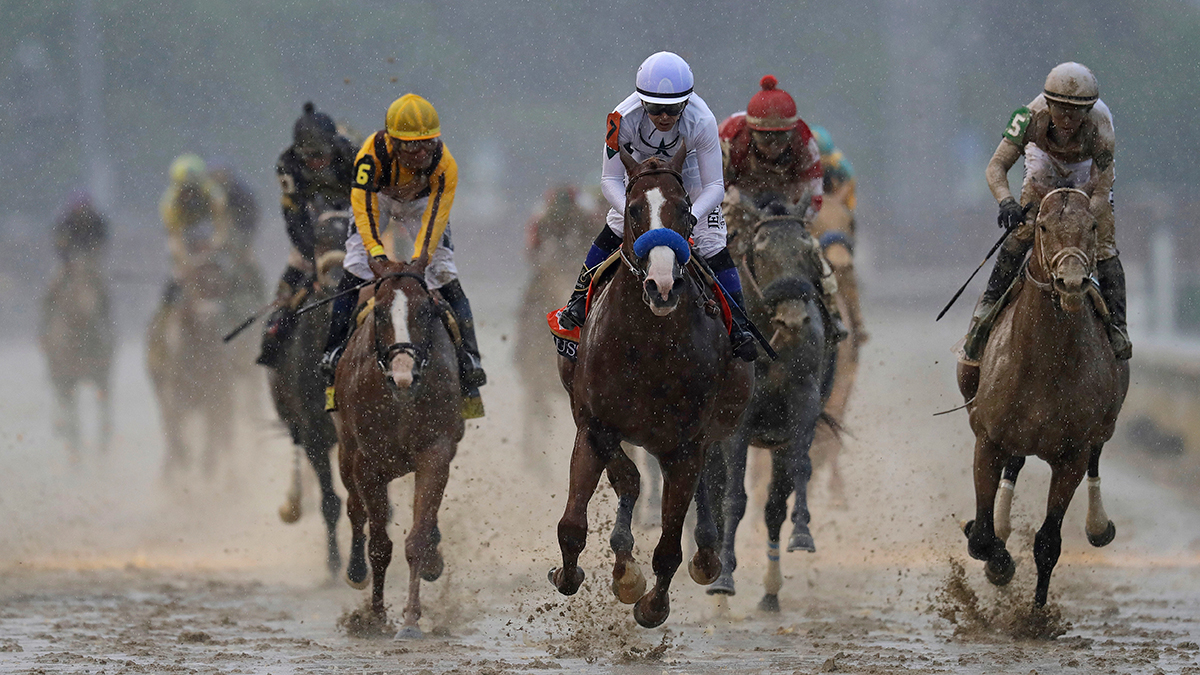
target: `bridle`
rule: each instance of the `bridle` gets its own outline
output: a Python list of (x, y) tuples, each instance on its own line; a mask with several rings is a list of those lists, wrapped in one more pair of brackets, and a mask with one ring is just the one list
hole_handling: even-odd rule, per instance
[(760, 299), (765, 299), (764, 293), (758, 281), (753, 255), (754, 250), (753, 240), (764, 225), (773, 222), (789, 221), (790, 222), (804, 222), (795, 216), (789, 215), (775, 215), (764, 217), (758, 220), (753, 227), (749, 229), (749, 242), (742, 256), (742, 262), (746, 268), (748, 273), (747, 277), (748, 285)]
[[(382, 325), (390, 321), (390, 317), (380, 311), (380, 305), (377, 301), (372, 310), (374, 325), (373, 338), (376, 361), (393, 394), (399, 394), (399, 388), (391, 377), (390, 362), (399, 353), (408, 354), (414, 360), (413, 375), (413, 387), (417, 385), (421, 375), (429, 360), (428, 330), (424, 342), (419, 344), (410, 342), (395, 342), (385, 347), (380, 338)], [(429, 291), (423, 275), (409, 271), (402, 271), (383, 275), (376, 280), (374, 287), (377, 295), (382, 282), (390, 279), (409, 278), (417, 281), (428, 297)], [(407, 297), (398, 286), (395, 290), (392, 302), (399, 300), (407, 301)], [(395, 298), (396, 293), (405, 297)]]
[[(625, 194), (627, 201), (635, 183), (644, 177), (656, 174), (667, 174), (673, 177), (683, 189), (685, 202), (690, 210), (691, 200), (687, 193), (681, 172), (668, 167), (656, 167), (641, 171), (634, 175), (630, 176), (626, 185)], [(622, 261), (632, 274), (641, 282), (645, 280), (647, 273), (626, 251), (623, 243), (619, 250)], [(691, 235), (690, 231), (687, 236)]]
[[(1039, 265), (1044, 273), (1051, 276), (1050, 281), (1042, 281), (1034, 277), (1027, 263), (1025, 270), (1026, 278), (1030, 281), (1039, 289), (1045, 292), (1059, 293), (1054, 287), (1054, 272), (1061, 264), (1065, 260), (1072, 258), (1077, 259), (1088, 273), (1085, 277), (1086, 283), (1096, 284), (1091, 275), (1095, 267), (1094, 254), (1090, 254), (1075, 246), (1065, 247), (1057, 252), (1047, 260), (1044, 237), (1038, 234), (1036, 252)], [(1042, 200), (1042, 205), (1053, 195), (1060, 192), (1070, 193), (1074, 192), (1089, 198), (1086, 192), (1075, 188), (1058, 188), (1048, 193)], [(1041, 208), (1037, 217), (1041, 218)]]

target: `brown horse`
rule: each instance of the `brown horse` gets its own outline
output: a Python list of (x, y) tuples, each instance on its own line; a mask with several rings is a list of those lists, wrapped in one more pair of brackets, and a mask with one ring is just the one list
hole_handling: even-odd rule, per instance
[(190, 267), (179, 281), (178, 297), (172, 302), (163, 305), (152, 320), (147, 337), (147, 366), (157, 396), (167, 443), (164, 473), (171, 474), (185, 467), (189, 460), (186, 426), (194, 416), (204, 427), (203, 470), (211, 478), (219, 458), (229, 452), (232, 443), (234, 406), (233, 402), (234, 362), (222, 339), (229, 322), (228, 301), (230, 291), (229, 274), (220, 264), (218, 256), (212, 255), (201, 259)]
[[(724, 325), (706, 310), (706, 290), (684, 266), (689, 256), (685, 239), (691, 232), (690, 204), (679, 172), (686, 153), (681, 149), (669, 164), (653, 157), (639, 164), (627, 153), (620, 154), (628, 174), (622, 261), (607, 285), (596, 291), (581, 336), (576, 363), (559, 356), (560, 374), (570, 395), (577, 431), (571, 463), (568, 501), (557, 529), (563, 566), (550, 571), (550, 580), (564, 596), (576, 593), (585, 576), (577, 564), (588, 535), (587, 506), (606, 467), (620, 500), (617, 522), (609, 541), (617, 557), (613, 570), (613, 591), (623, 603), (635, 603), (634, 618), (644, 627), (660, 626), (669, 615), (669, 585), (683, 558), (680, 542), (686, 513), (694, 494), (697, 502), (696, 552), (688, 569), (694, 581), (708, 585), (720, 574), (716, 530), (705, 489), (696, 491), (708, 448), (731, 433), (750, 398), (753, 376), (750, 364), (735, 359)], [(622, 440), (641, 446), (658, 459), (664, 478), (661, 536), (653, 554), (654, 588), (642, 595), (646, 583), (632, 557), (633, 539), (629, 526), (639, 489), (638, 470), (619, 447)], [(642, 243), (659, 242), (639, 256), (636, 242), (643, 237)]]
[[(1046, 518), (1035, 539), (1034, 556), (1038, 572), (1035, 605), (1046, 604), (1050, 577), (1061, 551), (1061, 525), (1069, 504), (1089, 465), (1095, 473), (1103, 444), (1110, 439), (1129, 384), (1128, 362), (1116, 359), (1108, 339), (1100, 307), (1093, 277), (1095, 270), (1096, 223), (1089, 210), (1089, 194), (1071, 187), (1054, 190), (1042, 200), (1024, 283), (996, 322), (977, 368), (960, 362), (958, 370), (959, 389), (967, 401), (971, 427), (976, 436), (974, 467), (977, 518), (965, 526), (970, 556), (987, 562), (986, 573), (992, 584), (1003, 585), (1010, 581), (1016, 566), (996, 530), (994, 507), (1003, 468), (1015, 458), (1036, 455), (1051, 465), (1052, 473)], [(1087, 530), (1112, 527), (1089, 518)], [(1092, 504), (1099, 505), (1098, 485)]]
[(110, 375), (114, 349), (114, 330), (111, 319), (108, 289), (98, 268), (98, 256), (78, 254), (68, 258), (62, 270), (52, 282), (43, 302), (39, 341), (46, 357), (50, 377), (55, 393), (55, 432), (64, 439), (73, 461), (78, 461), (80, 447), (79, 413), (76, 395), (82, 383), (91, 382), (95, 389), (99, 415), (99, 434), (98, 445), (101, 452), (107, 451), (112, 431), (111, 399), (109, 395)]
[(377, 279), (371, 316), (351, 337), (336, 372), (335, 391), (341, 412), (334, 417), (338, 427), (340, 475), (348, 490), (347, 511), (353, 533), (346, 580), (355, 588), (366, 588), (367, 578), (364, 525), (370, 524), (370, 573), (372, 577), (372, 611), (382, 620), (387, 614), (383, 603), (385, 575), (392, 556), (392, 542), (387, 533), (390, 510), (386, 486), (394, 479), (415, 472), (413, 523), (404, 545), (410, 576), (408, 599), (404, 611), (404, 625), (398, 637), (420, 637), (420, 580), (438, 580), (444, 565), (438, 546), (441, 537), (437, 519), (452, 460), (464, 433), (456, 351), (424, 280), (423, 265), (371, 260), (370, 265)]

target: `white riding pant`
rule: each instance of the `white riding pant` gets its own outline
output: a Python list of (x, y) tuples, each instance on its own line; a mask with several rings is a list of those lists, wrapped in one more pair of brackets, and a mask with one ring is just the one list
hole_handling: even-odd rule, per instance
[[(412, 242), (420, 231), (428, 197), (408, 202), (400, 202), (379, 194), (380, 220), (379, 233), (384, 233), (390, 225), (394, 224), (401, 228), (400, 232), (406, 235), (408, 242)], [(442, 237), (434, 249), (425, 271), (426, 284), (430, 290), (440, 288), (457, 278), (457, 270), (454, 260), (454, 254), (450, 226), (448, 225)], [(351, 233), (347, 241), (343, 268), (363, 281), (375, 278), (369, 267), (369, 257), (352, 215), (349, 228)], [(397, 249), (406, 242), (396, 241)], [(393, 253), (398, 259), (402, 257)]]
[[(707, 259), (718, 253), (726, 247), (727, 231), (726, 221), (719, 206), (711, 211), (706, 218), (701, 218), (697, 223), (693, 231), (692, 238), (696, 249), (700, 256)], [(623, 236), (624, 228), (623, 214), (610, 207), (606, 219), (609, 229), (619, 236)]]

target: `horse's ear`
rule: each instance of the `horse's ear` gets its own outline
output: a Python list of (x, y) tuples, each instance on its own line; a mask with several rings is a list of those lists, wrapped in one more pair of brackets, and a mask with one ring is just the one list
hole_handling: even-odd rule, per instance
[(638, 162), (633, 157), (623, 146), (619, 151), (620, 158), (628, 174), (632, 175), (638, 166)]
[(678, 173), (682, 173), (682, 169), (686, 158), (687, 150), (686, 141), (681, 140), (679, 151), (672, 157), (668, 165), (670, 169)]

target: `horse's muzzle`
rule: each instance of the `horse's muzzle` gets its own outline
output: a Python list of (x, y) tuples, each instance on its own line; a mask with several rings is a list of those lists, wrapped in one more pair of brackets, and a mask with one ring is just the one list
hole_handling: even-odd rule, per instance
[(675, 310), (679, 304), (680, 286), (677, 279), (672, 279), (667, 286), (665, 292), (661, 289), (656, 281), (648, 278), (644, 283), (644, 300), (656, 316), (666, 316)]
[(1087, 291), (1090, 281), (1085, 261), (1079, 256), (1069, 255), (1061, 258), (1053, 273), (1053, 287), (1062, 299), (1062, 307), (1069, 311), (1077, 311), (1082, 305), (1082, 296)]
[(411, 354), (400, 352), (394, 355), (391, 361), (390, 368), (390, 372), (392, 380), (400, 390), (406, 390), (411, 388), (414, 384), (416, 377), (415, 360)]

